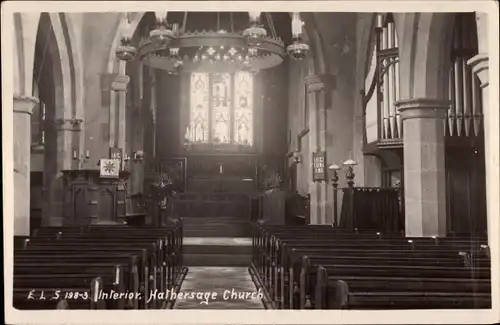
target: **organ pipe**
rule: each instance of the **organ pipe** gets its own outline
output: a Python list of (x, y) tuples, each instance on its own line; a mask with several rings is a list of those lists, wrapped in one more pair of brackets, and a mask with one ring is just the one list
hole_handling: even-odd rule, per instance
[(455, 78), (454, 67), (451, 67), (449, 73), (449, 98), (451, 102), (451, 103), (448, 110), (448, 116), (447, 118), (448, 122), (449, 136), (453, 136), (454, 132), (455, 112), (455, 103), (456, 99), (455, 94)]
[(460, 57), (456, 57), (454, 64), (454, 69), (455, 103), (454, 125), (456, 126), (457, 130), (457, 136), (461, 136), (460, 135), (461, 128), (457, 125), (459, 120), (456, 118), (463, 115), (463, 90), (462, 85), (463, 81), (462, 68), (462, 63), (463, 59)]
[[(465, 128), (465, 132), (466, 136), (470, 136), (471, 120), (471, 99), (472, 95), (471, 78), (471, 72), (470, 68), (467, 64), (468, 57), (462, 60), (462, 66), (463, 84), (462, 82), (463, 90), (463, 120)], [(462, 48), (465, 49), (470, 48), (470, 35), (468, 27), (467, 25), (465, 29), (466, 33), (462, 32), (463, 37), (461, 37), (462, 43)]]
[[(384, 74), (383, 81), (383, 88), (384, 92), (383, 99), (383, 125), (384, 129), (383, 136), (384, 138), (388, 138), (389, 128), (389, 108), (390, 104), (389, 97), (390, 93), (389, 92), (389, 80), (388, 76), (389, 76), (387, 69)], [(387, 30), (385, 27), (383, 30), (383, 45), (382, 49), (384, 50), (388, 48), (388, 39)], [(384, 61), (384, 66), (388, 65), (388, 61), (386, 58)]]
[(474, 74), (471, 75), (472, 79), (471, 81), (472, 87), (472, 111), (474, 127), (474, 132), (475, 136), (478, 136), (479, 134), (481, 124), (482, 116), (481, 108), (480, 103), (480, 90), (477, 78)]
[[(399, 77), (399, 62), (394, 63), (395, 69), (395, 99), (396, 101), (400, 99), (399, 88), (400, 88)], [(397, 131), (397, 136), (402, 139), (402, 122), (400, 113), (397, 109), (396, 111), (396, 115)], [(395, 42), (397, 42), (397, 37), (395, 37)]]
[(471, 81), (471, 75), (469, 67), (466, 62), (466, 60), (462, 60), (463, 86), (463, 114), (465, 115), (459, 117), (459, 122), (458, 120), (459, 125), (462, 125), (462, 118), (465, 125), (465, 132), (466, 136), (470, 136), (471, 120), (471, 98), (472, 96), (471, 91), (472, 91), (470, 83)]
[[(395, 138), (396, 119), (395, 116), (395, 106), (394, 104), (396, 100), (395, 95), (395, 68), (394, 64), (390, 64), (387, 72), (388, 74), (388, 79), (389, 101), (389, 115), (390, 137)], [(388, 48), (394, 48), (394, 34), (393, 23), (388, 23)], [(387, 62), (392, 63), (391, 60)]]

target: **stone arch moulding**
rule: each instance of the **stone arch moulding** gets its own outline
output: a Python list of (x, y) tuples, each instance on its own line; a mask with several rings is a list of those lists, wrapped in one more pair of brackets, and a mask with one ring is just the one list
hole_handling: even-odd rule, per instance
[(400, 69), (400, 91), (401, 99), (420, 98), (426, 98), (445, 99), (446, 95), (446, 87), (447, 73), (450, 63), (448, 59), (450, 52), (453, 32), (454, 14), (450, 13), (406, 13), (402, 14), (394, 14), (397, 34), (400, 41), (399, 45)]
[(116, 61), (116, 56), (115, 52), (117, 47), (118, 47), (123, 36), (132, 38), (140, 22), (144, 16), (146, 12), (141, 12), (135, 13), (130, 24), (127, 28), (123, 23), (124, 20), (129, 13), (123, 12), (125, 13), (120, 13), (119, 21), (117, 27), (116, 32), (111, 45), (110, 50), (108, 57), (108, 61), (107, 70), (108, 73), (113, 73), (117, 71), (115, 71)]
[(50, 13), (49, 16), (54, 39), (49, 38), (49, 43), (47, 49), (50, 53), (53, 59), (54, 75), (54, 87), (56, 91), (55, 96), (55, 115), (56, 119), (68, 119), (72, 118), (73, 99), (72, 88), (73, 83), (71, 61), (69, 56), (69, 52), (59, 14), (55, 13)]
[(33, 89), (32, 85), (33, 81), (33, 71), (36, 40), (40, 17), (40, 13), (14, 13), (15, 50), (17, 52), (18, 84), (14, 87), (15, 91), (18, 95), (31, 96)]
[(69, 45), (71, 49), (69, 53), (72, 63), (70, 66), (73, 72), (72, 76), (73, 80), (72, 87), (74, 87), (73, 97), (74, 111), (74, 117), (78, 119), (84, 119), (84, 91), (83, 66), (82, 56), (83, 52), (81, 45), (81, 41), (77, 27), (74, 22), (70, 13), (60, 13), (61, 21), (65, 20), (63, 25), (67, 32), (66, 36), (66, 41)]
[(321, 38), (319, 34), (315, 20), (314, 13), (301, 13), (301, 18), (304, 23), (303, 32), (304, 37), (306, 42), (310, 45), (310, 57), (312, 61), (313, 66), (314, 74), (323, 74), (327, 73), (327, 66), (326, 64), (323, 44)]

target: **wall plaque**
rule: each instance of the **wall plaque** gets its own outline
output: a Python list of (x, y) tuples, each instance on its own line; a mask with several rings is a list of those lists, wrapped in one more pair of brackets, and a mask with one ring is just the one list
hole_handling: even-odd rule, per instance
[(318, 181), (322, 181), (326, 180), (326, 167), (325, 169), (326, 161), (326, 154), (325, 150), (320, 152), (314, 152), (313, 155), (313, 181), (317, 182)]
[(122, 149), (120, 148), (110, 147), (109, 150), (109, 159), (117, 160), (121, 163), (119, 163), (119, 168), (121, 171), (124, 167), (123, 165), (122, 167), (123, 158), (122, 160), (123, 156)]
[(110, 147), (109, 150), (109, 159), (116, 159), (121, 160), (122, 158), (122, 149), (118, 148)]

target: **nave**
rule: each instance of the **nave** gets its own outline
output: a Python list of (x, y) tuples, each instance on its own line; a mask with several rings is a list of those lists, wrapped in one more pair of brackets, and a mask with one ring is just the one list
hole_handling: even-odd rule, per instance
[(489, 77), (486, 14), (475, 12), (438, 13), (370, 12), (193, 12), (173, 11), (15, 14), (14, 125), (13, 306), (21, 310), (56, 309), (156, 309), (292, 309), (411, 310), (432, 309), (491, 309), (497, 288), (492, 287), (497, 246), (495, 195), (499, 181), (491, 158), (497, 119), (488, 97)]

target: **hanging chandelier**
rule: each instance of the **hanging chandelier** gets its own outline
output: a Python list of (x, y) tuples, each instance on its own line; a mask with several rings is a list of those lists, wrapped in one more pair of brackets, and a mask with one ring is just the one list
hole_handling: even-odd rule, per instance
[[(123, 38), (115, 53), (120, 60), (129, 61), (135, 59), (141, 60), (145, 65), (175, 73), (182, 71), (189, 72), (223, 72), (246, 71), (254, 72), (274, 67), (282, 63), (287, 53), (294, 59), (304, 59), (309, 51), (308, 45), (301, 41), (300, 36), (302, 25), (298, 13), (294, 14), (292, 24), (293, 43), (285, 49), (283, 41), (277, 36), (270, 13), (249, 12), (250, 26), (243, 30), (235, 30), (233, 20), (232, 13), (230, 13), (230, 23), (227, 30), (220, 27), (220, 13), (217, 13), (217, 25), (215, 30), (191, 31), (185, 29), (188, 15), (185, 11), (181, 29), (177, 23), (169, 24), (167, 20), (167, 13), (157, 11), (155, 28), (149, 32), (149, 37), (143, 38), (136, 50), (129, 38)], [(270, 34), (260, 20), (262, 14), (266, 18)]]

